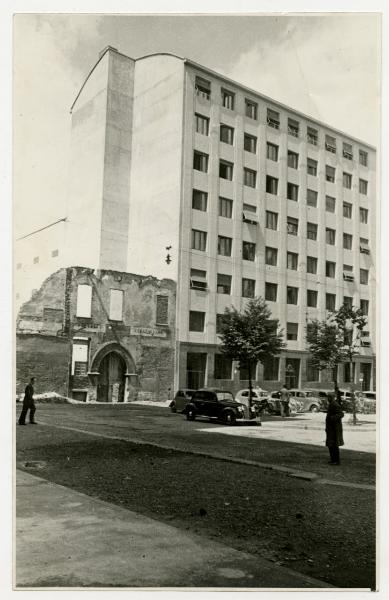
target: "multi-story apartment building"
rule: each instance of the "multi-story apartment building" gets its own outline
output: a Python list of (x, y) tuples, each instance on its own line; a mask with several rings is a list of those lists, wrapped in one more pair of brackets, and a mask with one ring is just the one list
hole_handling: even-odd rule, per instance
[[(369, 320), (357, 359), (353, 379), (367, 389), (374, 387), (375, 315), (375, 223), (376, 149), (187, 59), (168, 54), (155, 54), (134, 60), (108, 47), (87, 77), (73, 105), (69, 208), (66, 227), (72, 241), (67, 243), (67, 264), (80, 264), (95, 268), (123, 270), (177, 280), (175, 386), (221, 385), (236, 390), (246, 385), (247, 372), (222, 356), (219, 350), (218, 321), (226, 306), (243, 307), (248, 297), (263, 296), (285, 333), (287, 348), (278, 359), (257, 367), (256, 381), (268, 390), (286, 380), (293, 386), (328, 387), (326, 374), (316, 372), (310, 364), (305, 341), (305, 325), (310, 318), (323, 318), (345, 301), (364, 310)], [(340, 383), (347, 385), (351, 377), (346, 364), (339, 374)]]

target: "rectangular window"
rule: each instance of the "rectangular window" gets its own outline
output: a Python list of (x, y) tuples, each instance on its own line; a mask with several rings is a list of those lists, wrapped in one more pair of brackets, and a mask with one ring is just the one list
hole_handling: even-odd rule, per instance
[(85, 284), (80, 284), (77, 288), (77, 295), (76, 316), (79, 317), (90, 318), (91, 316), (92, 286)]
[(293, 152), (289, 150), (288, 151), (287, 161), (288, 163), (288, 167), (296, 169), (298, 168), (298, 163), (299, 157), (298, 153)]
[(352, 235), (347, 233), (344, 233), (343, 236), (343, 248), (351, 250), (352, 248)]
[(287, 233), (291, 235), (298, 235), (298, 219), (291, 217), (287, 217)]
[(231, 163), (226, 161), (220, 160), (219, 167), (219, 177), (231, 181), (233, 177), (233, 163)]
[(215, 357), (214, 368), (214, 378), (224, 380), (230, 380), (232, 372), (232, 359), (229, 358), (221, 354), (215, 354), (214, 359)]
[(256, 244), (251, 242), (243, 241), (242, 244), (242, 256), (243, 260), (254, 261), (255, 259)]
[(208, 194), (209, 193), (198, 190), (194, 189), (192, 195), (192, 208), (196, 210), (205, 211), (207, 211), (207, 204)]
[(287, 252), (287, 268), (291, 270), (297, 270), (298, 264), (298, 254), (293, 252)]
[(277, 213), (270, 211), (266, 211), (266, 228), (272, 229), (273, 230), (277, 230), (278, 228), (278, 213)]
[(306, 365), (307, 381), (312, 382), (319, 382), (319, 369), (313, 365), (313, 364), (311, 360), (307, 360)]
[(278, 145), (272, 144), (274, 143), (267, 142), (267, 158), (273, 161), (277, 162), (278, 160), (278, 152), (279, 148)]
[(209, 100), (211, 95), (211, 86), (210, 82), (200, 77), (196, 76), (195, 83), (195, 87), (196, 95), (204, 99)]
[(325, 147), (327, 151), (335, 154), (336, 152), (336, 140), (334, 137), (327, 135), (325, 137)]
[(287, 286), (287, 304), (297, 305), (298, 303), (298, 289), (297, 287)]
[(333, 183), (335, 182), (335, 168), (328, 165), (326, 165), (326, 181)]
[(258, 107), (257, 103), (247, 99), (245, 99), (245, 115), (250, 118), (256, 120), (257, 120), (258, 111)]
[(366, 180), (360, 179), (359, 180), (359, 193), (365, 195), (367, 195), (368, 187), (368, 183)]
[(161, 325), (168, 325), (168, 317), (169, 299), (167, 295), (156, 295), (156, 324)]
[(367, 224), (368, 222), (368, 210), (364, 208), (360, 208), (359, 210), (360, 218), (360, 222), (364, 224)]
[(278, 191), (278, 179), (267, 175), (266, 178), (266, 192), (272, 194), (277, 195)]
[(335, 212), (336, 200), (334, 197), (328, 196), (326, 195), (325, 199), (326, 205), (326, 211), (329, 212), (333, 213)]
[(369, 300), (363, 299), (361, 299), (360, 302), (360, 308), (363, 314), (363, 315), (368, 316), (369, 310)]
[(268, 126), (278, 130), (280, 126), (280, 124), (279, 113), (273, 110), (268, 108), (267, 111), (267, 122)]
[(317, 303), (318, 293), (316, 290), (312, 290), (308, 289), (307, 292), (307, 306), (310, 307), (315, 308), (317, 307)]
[(347, 159), (348, 160), (352, 160), (353, 158), (353, 152), (352, 145), (344, 142), (343, 145), (343, 157)]
[(88, 340), (83, 340), (74, 340), (72, 346), (72, 374), (76, 376), (83, 376), (87, 375), (88, 367), (88, 363), (89, 345)]
[(317, 258), (315, 257), (307, 256), (307, 273), (316, 274), (317, 272)]
[(216, 317), (216, 332), (217, 334), (221, 334), (223, 329), (224, 314), (217, 314)]
[(223, 236), (218, 236), (218, 254), (223, 256), (227, 256), (229, 257), (231, 256), (232, 248), (232, 238), (227, 237)]
[(265, 300), (275, 302), (277, 301), (277, 291), (278, 287), (277, 284), (273, 283), (266, 282), (265, 285)]
[(266, 247), (265, 250), (265, 264), (273, 266), (277, 266), (278, 254), (278, 248)]
[(330, 245), (335, 245), (335, 230), (334, 230), (330, 228), (326, 228), (326, 243)]
[(242, 278), (242, 297), (249, 298), (254, 298), (255, 296), (255, 280), (252, 279)]
[(354, 281), (353, 268), (351, 265), (348, 265), (344, 264), (343, 267), (343, 279), (346, 281)]
[(246, 168), (244, 168), (244, 185), (254, 188), (256, 187), (256, 175), (257, 175), (256, 171)]
[(256, 206), (249, 204), (244, 203), (243, 206), (243, 211), (245, 212), (256, 213)]
[(221, 93), (222, 99), (222, 106), (230, 110), (234, 110), (234, 102), (235, 94), (227, 90), (223, 89), (222, 89)]
[(234, 130), (233, 128), (223, 124), (221, 124), (220, 127), (220, 141), (226, 143), (230, 145), (233, 145), (234, 137)]
[(307, 139), (308, 143), (313, 144), (311, 145), (317, 146), (318, 144), (318, 131), (315, 129), (311, 127), (307, 127)]
[(206, 272), (207, 271), (193, 268), (190, 271), (190, 287), (193, 289), (202, 290), (206, 290), (207, 288)]
[(264, 380), (269, 381), (279, 381), (279, 357), (269, 357), (264, 360), (263, 367), (263, 374)]
[(352, 175), (348, 173), (344, 172), (343, 173), (343, 187), (349, 189), (351, 189), (352, 185)]
[(353, 302), (353, 298), (348, 296), (344, 296), (343, 299), (343, 303), (347, 308), (351, 309), (352, 307)]
[(298, 185), (288, 182), (287, 185), (287, 199), (295, 201), (298, 201)]
[(360, 269), (360, 283), (363, 284), (368, 284), (369, 275), (369, 271), (366, 269)]
[(314, 190), (308, 189), (307, 190), (307, 205), (313, 207), (317, 207), (317, 202), (318, 192)]
[(326, 261), (326, 277), (333, 278), (335, 278), (336, 264), (336, 263), (330, 261)]
[(196, 250), (205, 251), (206, 249), (207, 236), (207, 232), (192, 229), (192, 249)]
[(218, 273), (217, 276), (217, 293), (230, 295), (231, 293), (231, 282), (232, 278), (231, 275), (222, 274)]
[(318, 163), (316, 160), (309, 158), (307, 158), (307, 173), (312, 176), (317, 176), (317, 167)]
[(362, 150), (359, 150), (359, 163), (363, 166), (368, 166), (368, 153)]
[(59, 254), (59, 253), (58, 249), (56, 249), (51, 252), (51, 257), (53, 257), (53, 258), (58, 256)]
[(195, 113), (195, 120), (196, 132), (202, 135), (208, 136), (209, 134), (209, 118), (204, 116), (197, 113)]
[(256, 137), (245, 133), (244, 136), (244, 150), (251, 153), (256, 153), (257, 139)]
[(313, 223), (307, 222), (307, 238), (316, 241), (317, 239), (317, 224)]
[(116, 289), (110, 289), (110, 300), (109, 315), (109, 319), (118, 321), (122, 321), (123, 313), (123, 303), (124, 291)]
[(294, 137), (299, 137), (299, 123), (293, 119), (289, 118), (288, 119), (288, 134)]
[(343, 217), (352, 219), (352, 204), (345, 202), (343, 204)]
[(193, 169), (204, 172), (208, 172), (208, 158), (209, 158), (207, 154), (196, 151), (194, 151), (193, 168)]
[(205, 320), (205, 312), (197, 311), (190, 311), (189, 316), (189, 331), (194, 332), (204, 332)]
[(232, 218), (232, 214), (233, 202), (231, 199), (228, 199), (223, 197), (219, 197), (219, 216), (227, 218)]
[(336, 301), (336, 295), (334, 294), (326, 293), (326, 310), (331, 311), (335, 311)]
[(294, 323), (288, 322), (287, 325), (287, 340), (292, 341), (297, 341), (298, 337), (298, 323)]
[(364, 238), (360, 237), (360, 252), (366, 254), (370, 254), (369, 241), (367, 238)]

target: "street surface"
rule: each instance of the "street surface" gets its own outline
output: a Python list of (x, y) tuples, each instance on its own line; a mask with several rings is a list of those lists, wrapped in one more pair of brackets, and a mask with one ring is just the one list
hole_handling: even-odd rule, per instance
[[(129, 512), (120, 513), (132, 529), (137, 548), (141, 548), (141, 531), (130, 525), (138, 517), (154, 519), (154, 528), (161, 528), (161, 540), (175, 532), (180, 544), (186, 548), (186, 567), (190, 573), (190, 547), (194, 543), (208, 548), (208, 563), (213, 553), (215, 587), (223, 587), (228, 573), (235, 573), (230, 585), (240, 587), (266, 587), (293, 586), (293, 573), (299, 573), (301, 587), (327, 585), (346, 587), (374, 588), (375, 453), (375, 420), (373, 415), (359, 415), (358, 427), (350, 426), (347, 415), (344, 420), (345, 447), (341, 451), (341, 465), (335, 468), (328, 465), (328, 452), (324, 444), (324, 413), (300, 415), (286, 419), (264, 416), (262, 426), (244, 425), (229, 427), (202, 418), (189, 423), (183, 415), (171, 413), (167, 407), (140, 405), (99, 405), (37, 404), (37, 426), (17, 427), (17, 469), (60, 487), (47, 487), (54, 499), (38, 507), (34, 518), (33, 496), (28, 492), (35, 483), (24, 480), (18, 488), (17, 538), (18, 542), (17, 565), (20, 585), (34, 585), (33, 571), (50, 568), (51, 577), (42, 586), (84, 586), (95, 584), (113, 586), (188, 585), (171, 571), (168, 579), (144, 563), (139, 581), (129, 570), (123, 578), (121, 557), (109, 582), (109, 568), (104, 570), (104, 581), (90, 571), (91, 561), (69, 562), (69, 573), (77, 574), (73, 580), (66, 572), (61, 555), (45, 553), (45, 565), (36, 545), (44, 534), (37, 522), (56, 518), (55, 497), (69, 491), (65, 501), (70, 513), (67, 520), (66, 507), (61, 510), (61, 534), (71, 547), (86, 543), (101, 551), (96, 567), (104, 560), (104, 543), (94, 539), (86, 513), (99, 514), (97, 505), (69, 496), (70, 490), (106, 503), (98, 530), (112, 536), (118, 527), (105, 527), (103, 521), (117, 506)], [(194, 586), (212, 586), (212, 573), (205, 571), (190, 577)], [(147, 556), (158, 556), (154, 542), (149, 536)], [(255, 571), (255, 558), (269, 562)], [(110, 544), (120, 555), (120, 544), (112, 538)], [(27, 567), (24, 556), (34, 556), (33, 566)], [(231, 571), (231, 555), (240, 567)], [(192, 535), (203, 536), (203, 542), (185, 537)], [(249, 570), (241, 569), (248, 555)], [(69, 553), (69, 558), (82, 553), (79, 549)], [(360, 525), (363, 521), (365, 534), (360, 537)], [(153, 525), (144, 521), (146, 529), (152, 531)], [(210, 540), (216, 540), (222, 547), (211, 545)], [(82, 519), (77, 505), (84, 506)], [(289, 575), (281, 570), (288, 567)], [(277, 572), (276, 580), (270, 575)]]

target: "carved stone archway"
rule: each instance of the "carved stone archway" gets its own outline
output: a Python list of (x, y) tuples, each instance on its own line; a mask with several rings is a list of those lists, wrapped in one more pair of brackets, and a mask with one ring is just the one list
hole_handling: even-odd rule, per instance
[(90, 375), (95, 389), (93, 395), (98, 402), (124, 402), (136, 398), (137, 392), (138, 384), (134, 360), (129, 352), (117, 342), (108, 342), (99, 348), (92, 359)]

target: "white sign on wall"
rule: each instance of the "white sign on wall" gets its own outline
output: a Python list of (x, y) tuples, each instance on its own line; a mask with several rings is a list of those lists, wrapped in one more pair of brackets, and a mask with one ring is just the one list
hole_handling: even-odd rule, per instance
[(165, 338), (168, 336), (167, 335), (166, 331), (154, 328), (140, 327), (138, 327), (132, 326), (130, 330), (131, 335), (137, 335), (149, 337), (158, 337)]

